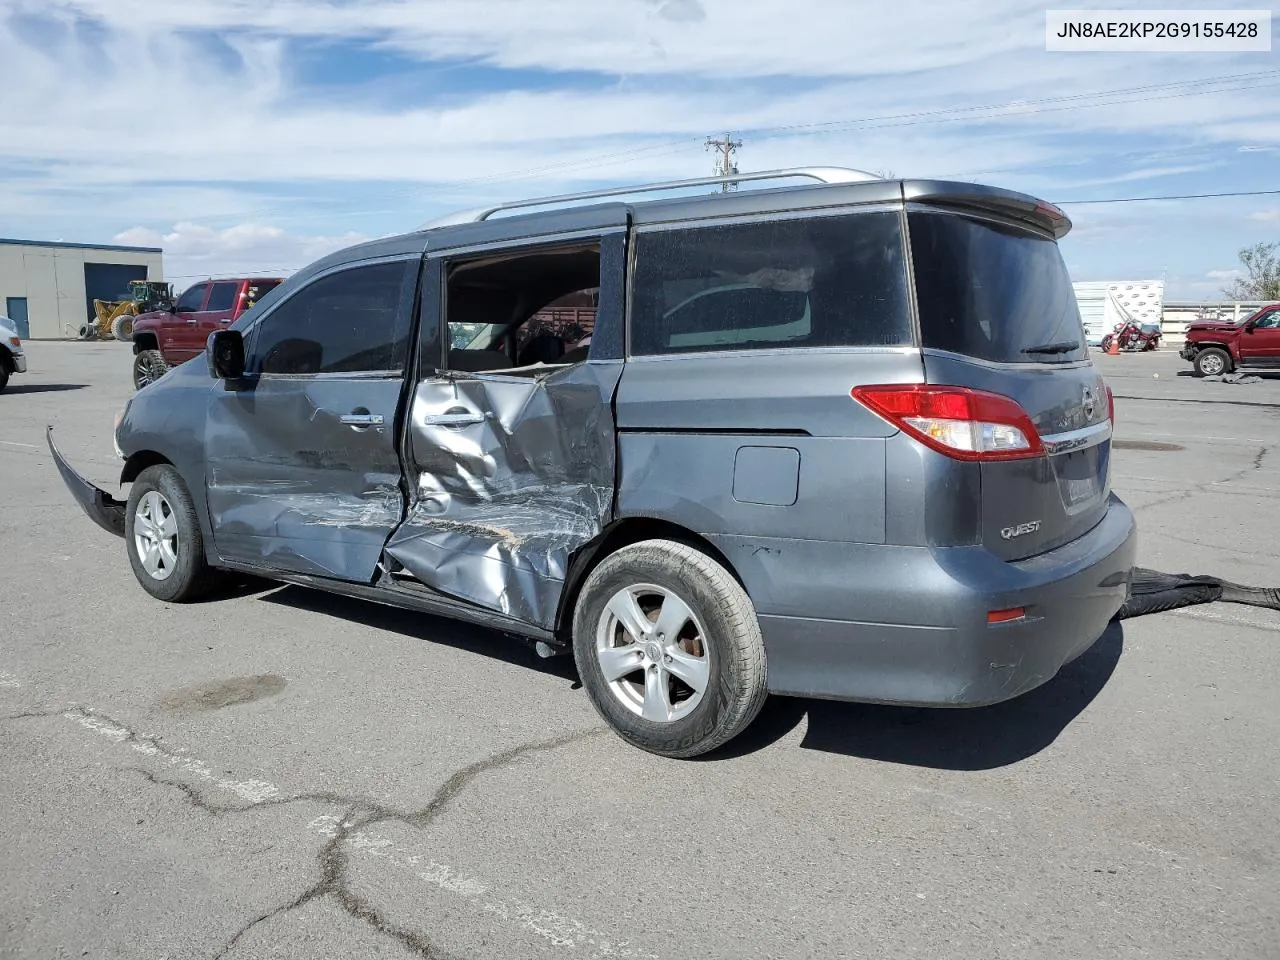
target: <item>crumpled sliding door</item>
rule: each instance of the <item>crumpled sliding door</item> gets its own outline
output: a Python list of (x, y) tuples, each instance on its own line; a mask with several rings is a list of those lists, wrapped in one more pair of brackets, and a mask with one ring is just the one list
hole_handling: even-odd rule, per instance
[(416, 387), (410, 407), (408, 462), (413, 493), (407, 518), (387, 543), (386, 554), (422, 583), (442, 593), (544, 628), (552, 629), (572, 553), (599, 535), (612, 516), (616, 453), (612, 400), (622, 369), (621, 361), (583, 363), (538, 375), (447, 373), (423, 378)]

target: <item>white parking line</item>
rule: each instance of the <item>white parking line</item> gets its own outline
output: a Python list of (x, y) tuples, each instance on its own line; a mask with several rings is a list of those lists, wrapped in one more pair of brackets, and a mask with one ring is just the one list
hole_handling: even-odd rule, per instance
[(0, 445), (13, 446), (36, 450), (40, 449), (40, 447), (36, 445), (13, 441), (0, 440)]
[[(516, 924), (539, 935), (554, 946), (564, 948), (586, 948), (590, 957), (644, 958), (657, 960), (657, 955), (637, 949), (625, 941), (618, 940), (569, 916), (516, 899), (498, 897), (485, 882), (460, 874), (454, 867), (422, 855), (407, 855), (389, 837), (358, 831), (345, 837), (346, 844), (388, 864), (414, 874), (419, 880), (469, 901), (474, 908)], [(349, 828), (352, 824), (338, 816), (323, 815), (308, 823), (308, 829), (330, 838), (338, 837), (341, 828)]]
[(86, 712), (69, 711), (63, 714), (65, 718), (118, 743), (129, 741), (133, 750), (144, 755), (165, 760), (171, 765), (190, 774), (199, 781), (208, 783), (234, 794), (253, 805), (274, 798), (279, 792), (279, 788), (269, 782), (258, 780), (236, 781), (216, 777), (204, 761), (159, 745), (155, 740), (139, 737), (126, 727), (108, 719), (94, 716)]
[[(422, 882), (463, 899), (475, 909), (537, 934), (555, 947), (585, 951), (581, 955), (604, 960), (611, 958), (658, 960), (657, 955), (593, 928), (574, 918), (514, 897), (504, 896), (484, 882), (459, 874), (455, 868), (422, 854), (406, 852), (392, 839), (365, 831), (357, 831), (343, 838), (349, 847), (413, 875)], [(81, 707), (63, 712), (64, 718), (117, 744), (124, 745), (141, 754), (162, 761), (197, 780), (233, 793), (253, 805), (277, 798), (280, 792), (278, 786), (263, 780), (234, 781), (216, 776), (205, 761), (163, 744), (157, 739), (139, 734), (120, 723)], [(339, 816), (323, 815), (306, 824), (307, 832), (332, 838), (353, 825)]]

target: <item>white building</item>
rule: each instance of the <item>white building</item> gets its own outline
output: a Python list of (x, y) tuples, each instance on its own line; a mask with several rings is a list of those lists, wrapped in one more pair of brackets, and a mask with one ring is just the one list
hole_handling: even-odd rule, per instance
[(130, 280), (163, 280), (162, 250), (158, 248), (62, 243), (0, 239), (0, 312), (14, 320), (21, 335), (28, 339), (75, 338), (81, 326), (94, 315), (93, 299), (118, 300), (127, 298)]
[(1160, 280), (1118, 281), (1078, 282), (1073, 284), (1089, 343), (1096, 346), (1105, 334), (1113, 330), (1116, 325), (1132, 319), (1140, 324), (1161, 324), (1164, 304), (1164, 283)]

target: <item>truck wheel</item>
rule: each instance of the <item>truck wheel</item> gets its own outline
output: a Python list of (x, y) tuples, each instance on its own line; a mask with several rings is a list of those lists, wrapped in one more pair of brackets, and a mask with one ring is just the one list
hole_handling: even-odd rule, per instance
[(133, 483), (127, 502), (125, 540), (131, 566), (141, 586), (152, 596), (168, 602), (189, 602), (205, 594), (216, 582), (216, 574), (206, 563), (202, 533), (192, 498), (176, 469), (167, 463), (144, 469)]
[(707, 753), (739, 734), (755, 719), (767, 697), (765, 649), (754, 609), (744, 589), (720, 564), (689, 546), (666, 540), (651, 540), (624, 547), (606, 558), (586, 579), (575, 610), (573, 640), (575, 659), (582, 682), (596, 710), (623, 739), (644, 750), (667, 757), (688, 758)]
[(159, 350), (143, 350), (136, 355), (133, 365), (133, 382), (136, 389), (140, 389), (158, 379), (168, 372), (168, 367)]
[(1199, 350), (1193, 362), (1195, 371), (1199, 376), (1217, 376), (1231, 371), (1233, 365), (1230, 355), (1223, 349), (1216, 347), (1210, 347)]
[(131, 315), (123, 315), (114, 320), (112, 326), (112, 335), (117, 341), (128, 342), (132, 340), (133, 321), (134, 317)]
[[(9, 357), (0, 355), (0, 392), (4, 391), (9, 381), (11, 374)], [(0, 350), (0, 354), (4, 352)]]

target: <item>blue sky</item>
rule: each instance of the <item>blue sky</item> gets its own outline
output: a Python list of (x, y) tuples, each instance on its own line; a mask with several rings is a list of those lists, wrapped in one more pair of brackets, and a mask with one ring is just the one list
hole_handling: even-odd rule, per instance
[[(1064, 205), (1077, 226), (1062, 246), (1077, 280), (1167, 278), (1171, 298), (1213, 297), (1230, 280), (1240, 246), (1280, 238), (1280, 196), (1132, 204), (1072, 205), (1077, 200), (1280, 188), (1280, 44), (1270, 53), (1046, 53), (1044, 6), (1008, 0), (969, 4), (915, 0), (885, 6), (839, 0), (54, 0), (8, 0), (0, 9), (0, 181), (0, 236), (164, 245), (168, 273), (180, 286), (195, 276), (244, 271), (289, 271), (348, 241), (407, 230), (444, 211), (496, 200), (711, 173), (704, 138), (728, 131), (743, 140), (741, 170), (816, 164), (985, 181), (1031, 192)], [(1129, 8), (1204, 8), (1167, 2)]]

